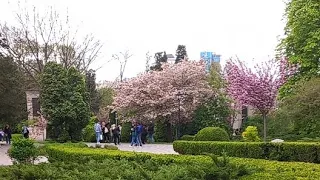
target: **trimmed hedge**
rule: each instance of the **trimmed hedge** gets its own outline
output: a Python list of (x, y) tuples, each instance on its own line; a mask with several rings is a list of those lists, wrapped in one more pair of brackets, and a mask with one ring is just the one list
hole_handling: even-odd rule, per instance
[(243, 165), (253, 173), (244, 176), (239, 179), (248, 180), (262, 180), (273, 179), (277, 180), (298, 179), (319, 179), (320, 175), (320, 166), (319, 164), (299, 162), (283, 162), (267, 160), (260, 159), (238, 158), (229, 158), (231, 164), (238, 166)]
[(207, 127), (205, 128), (200, 130), (195, 136), (195, 141), (230, 141), (229, 135), (228, 134), (224, 129), (217, 127)]
[(194, 141), (195, 136), (191, 135), (183, 135), (180, 139), (180, 140), (189, 141)]
[(283, 161), (298, 161), (305, 162), (320, 163), (320, 143), (299, 143), (295, 142), (277, 143), (248, 142), (220, 142), (204, 141), (200, 142), (192, 141), (174, 141), (173, 146), (175, 151), (181, 154), (186, 154), (199, 155), (205, 153), (210, 153), (218, 155), (223, 155), (225, 152), (227, 156), (247, 158), (264, 159)]
[[(166, 165), (174, 163), (178, 165), (190, 164), (194, 163), (202, 166), (206, 164), (213, 165), (210, 157), (206, 156), (175, 155), (163, 155), (144, 153), (139, 153), (120, 151), (116, 151), (100, 149), (96, 149), (62, 146), (49, 146), (46, 147), (49, 153), (50, 158), (48, 159), (51, 161), (58, 162), (57, 161), (77, 163), (77, 164), (90, 162), (86, 160), (95, 160), (99, 162), (103, 162), (107, 159), (122, 160), (118, 162), (129, 161), (144, 162), (151, 161), (159, 164)], [(282, 162), (258, 159), (238, 158), (228, 158), (231, 164), (238, 167), (245, 166), (251, 173), (240, 178), (241, 179), (305, 179), (318, 179), (320, 176), (320, 165), (316, 164), (299, 162)]]
[(146, 160), (150, 160), (161, 164), (180, 163), (184, 163), (207, 164), (212, 164), (212, 159), (207, 156), (200, 156), (178, 155), (163, 155), (147, 153), (140, 153), (121, 151), (115, 150), (101, 149), (85, 148), (73, 147), (54, 145), (47, 145), (46, 150), (48, 154), (50, 162), (70, 162), (85, 163), (91, 160), (102, 161), (105, 159), (109, 159), (122, 160), (122, 159), (132, 161), (145, 162)]

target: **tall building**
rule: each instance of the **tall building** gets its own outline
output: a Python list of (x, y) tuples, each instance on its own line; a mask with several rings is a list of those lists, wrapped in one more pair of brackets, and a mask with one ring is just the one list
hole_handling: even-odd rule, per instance
[(206, 71), (209, 72), (210, 68), (212, 63), (220, 63), (220, 59), (221, 55), (216, 54), (212, 52), (203, 51), (205, 52), (201, 52), (200, 54), (200, 58), (206, 62)]

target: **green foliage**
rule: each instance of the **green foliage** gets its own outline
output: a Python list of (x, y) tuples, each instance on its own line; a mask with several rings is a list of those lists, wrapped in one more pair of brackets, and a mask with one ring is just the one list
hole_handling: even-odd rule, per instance
[(95, 114), (96, 114), (100, 111), (99, 110), (100, 99), (98, 91), (96, 88), (96, 74), (94, 70), (91, 69), (86, 72), (86, 77), (85, 79), (86, 83), (86, 87), (89, 94), (89, 100), (88, 104), (90, 105), (90, 110)]
[(320, 165), (312, 163), (294, 162), (282, 162), (266, 160), (258, 159), (235, 158), (230, 158), (230, 163), (239, 166), (243, 165), (253, 173), (251, 173), (240, 178), (243, 179), (248, 180), (267, 179), (304, 179), (317, 179), (320, 175)]
[(226, 98), (222, 96), (215, 97), (217, 98), (212, 99), (203, 105), (198, 108), (195, 112), (193, 124), (194, 124), (194, 130), (198, 131), (206, 127), (212, 127), (210, 126), (219, 127), (224, 129), (228, 132), (232, 132), (228, 121), (228, 117), (230, 116), (231, 111), (228, 105), (228, 101), (229, 102)]
[(302, 82), (301, 81), (298, 88), (294, 90), (294, 95), (286, 98), (281, 102), (279, 109), (280, 114), (282, 119), (292, 123), (293, 128), (292, 132), (299, 136), (312, 138), (319, 137), (320, 131), (320, 113), (319, 109), (320, 105), (320, 78), (313, 78), (308, 81)]
[(176, 52), (176, 58), (175, 62), (176, 64), (180, 62), (186, 58), (187, 58), (188, 54), (187, 56), (186, 46), (184, 45), (178, 45)]
[(37, 149), (34, 144), (34, 141), (29, 139), (22, 138), (18, 138), (14, 140), (11, 147), (8, 152), (10, 157), (15, 161), (20, 164), (27, 163), (32, 163), (33, 161), (37, 156)]
[(161, 64), (167, 62), (167, 58), (168, 59), (165, 51), (163, 52), (159, 52), (155, 53), (155, 64), (149, 68), (151, 69), (149, 70), (158, 71), (162, 71), (162, 69)]
[(173, 134), (171, 125), (166, 121), (156, 121), (154, 129), (154, 138), (156, 142), (172, 142), (172, 140)]
[(301, 66), (298, 73), (288, 81), (285, 85), (281, 87), (280, 92), (280, 96), (281, 98), (289, 96), (292, 94), (292, 90), (296, 89), (296, 82), (301, 81), (309, 80), (310, 77), (319, 76), (320, 58), (320, 43), (319, 45), (320, 37), (320, 2), (316, 0), (292, 0), (288, 2), (285, 14), (285, 18), (287, 19), (287, 23), (285, 29), (285, 37), (279, 45), (278, 50), (281, 55), (288, 57), (291, 63), (302, 65)]
[(116, 146), (110, 145), (104, 145), (103, 149), (104, 147), (104, 149), (113, 150), (118, 150), (120, 149)]
[[(103, 162), (106, 160), (115, 160), (123, 162), (128, 161), (133, 163), (136, 171), (140, 172), (147, 179), (189, 179), (236, 179), (241, 176), (246, 174), (243, 168), (230, 164), (228, 158), (214, 158), (206, 156), (197, 156), (175, 155), (164, 155), (145, 153), (124, 152), (111, 150), (83, 148), (79, 148), (51, 146), (47, 146), (50, 158), (50, 162), (77, 162), (80, 164), (93, 160), (99, 162)], [(147, 171), (153, 171), (152, 175)], [(122, 172), (118, 175), (123, 176)]]
[(230, 141), (228, 133), (223, 129), (218, 127), (206, 127), (198, 132), (195, 136), (195, 140), (198, 141)]
[(210, 142), (182, 141), (175, 141), (173, 145), (175, 151), (181, 154), (190, 154), (197, 155), (205, 153), (210, 153), (221, 156), (224, 152), (229, 156), (247, 158), (266, 159), (284, 161), (300, 161), (305, 162), (320, 163), (320, 144), (316, 143), (287, 142), (285, 143), (274, 143), (252, 142)]
[(195, 137), (196, 136), (190, 135), (184, 135), (179, 139), (187, 141), (193, 141)]
[(285, 55), (288, 57), (290, 62), (294, 63), (298, 63), (301, 65), (301, 69), (300, 73), (310, 72), (319, 68), (320, 50), (320, 43), (319, 45), (320, 37), (320, 2), (316, 0), (291, 0), (287, 5), (285, 16), (287, 20), (285, 31), (286, 37), (282, 40), (279, 48), (284, 51)]
[(248, 126), (244, 132), (242, 134), (243, 139), (248, 142), (257, 142), (261, 141), (261, 140), (258, 135), (258, 132), (257, 127), (253, 126)]
[(15, 140), (23, 138), (23, 135), (21, 134), (12, 134), (12, 141), (16, 141)]
[(193, 162), (196, 163), (211, 164), (210, 158), (203, 156), (196, 156), (198, 157), (191, 156), (169, 155), (160, 155), (148, 153), (138, 153), (125, 151), (111, 150), (107, 149), (85, 148), (73, 147), (56, 144), (50, 145), (50, 144), (46, 146), (49, 157), (49, 162), (55, 162), (59, 161), (64, 162), (73, 162), (84, 163), (90, 160), (103, 161), (106, 159), (112, 159), (119, 160), (124, 159), (132, 161), (146, 162), (148, 159), (155, 162), (164, 164), (177, 163), (179, 164), (184, 163), (189, 163)]
[(93, 117), (91, 117), (89, 122), (83, 130), (82, 133), (83, 133), (82, 136), (84, 141), (87, 142), (96, 142), (96, 138), (94, 129), (94, 125), (97, 119), (95, 116)]
[(194, 118), (192, 122), (182, 126), (182, 134), (196, 134), (200, 130), (206, 127), (219, 127), (225, 129), (230, 135), (232, 131), (229, 120), (230, 115), (234, 112), (229, 106), (231, 101), (222, 90), (226, 84), (221, 73), (221, 68), (219, 63), (213, 63), (210, 69), (210, 73), (208, 77), (208, 81), (213, 90), (213, 91), (217, 93), (216, 97), (210, 99), (202, 105), (198, 107), (194, 113)]
[(26, 96), (24, 86), (24, 78), (23, 73), (19, 70), (19, 66), (15, 63), (13, 59), (8, 57), (0, 56), (0, 127), (4, 127), (8, 123), (11, 127), (15, 127), (22, 119), (26, 119), (27, 115), (26, 108)]
[(131, 122), (126, 122), (124, 123), (123, 123), (121, 131), (121, 141), (124, 142), (131, 142), (130, 138), (131, 128)]
[(82, 129), (88, 124), (90, 112), (88, 102), (88, 95), (85, 84), (84, 77), (74, 68), (65, 69), (62, 65), (52, 62), (45, 64), (44, 71), (41, 77), (41, 87), (42, 91), (41, 96), (41, 103), (43, 110), (44, 114), (48, 120), (48, 130), (49, 138), (63, 142), (70, 140), (73, 141), (82, 141)]

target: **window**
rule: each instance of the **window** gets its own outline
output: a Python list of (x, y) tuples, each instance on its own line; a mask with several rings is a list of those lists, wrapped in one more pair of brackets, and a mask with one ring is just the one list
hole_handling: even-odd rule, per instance
[(32, 98), (32, 102), (33, 116), (35, 117), (39, 116), (38, 112), (40, 112), (40, 107), (39, 98)]

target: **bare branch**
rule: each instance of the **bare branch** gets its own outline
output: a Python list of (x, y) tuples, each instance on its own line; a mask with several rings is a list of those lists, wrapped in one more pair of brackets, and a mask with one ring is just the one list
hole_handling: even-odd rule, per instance
[(88, 71), (90, 65), (96, 60), (102, 47), (101, 41), (95, 39), (93, 35), (89, 34), (82, 39), (77, 35), (79, 28), (74, 32), (70, 26), (69, 18), (67, 14), (65, 22), (61, 19), (59, 13), (51, 7), (44, 14), (40, 14), (34, 6), (30, 14), (27, 8), (21, 8), (19, 5), (20, 9), (16, 14), (16, 19), (18, 23), (17, 27), (12, 27), (6, 24), (0, 24), (0, 33), (5, 40), (8, 47), (0, 46), (0, 54), (11, 56), (24, 70), (28, 76), (32, 76), (31, 79), (37, 80), (38, 75), (42, 73), (44, 65), (49, 62), (52, 61), (63, 64), (64, 67), (68, 68), (73, 66), (82, 72)]

